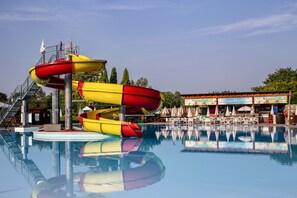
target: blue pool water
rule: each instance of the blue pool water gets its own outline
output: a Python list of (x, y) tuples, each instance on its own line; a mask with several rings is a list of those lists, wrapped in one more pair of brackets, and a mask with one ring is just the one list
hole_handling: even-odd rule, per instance
[(101, 197), (119, 197), (123, 198), (139, 197), (143, 198), (160, 197), (267, 197), (296, 197), (297, 193), (297, 130), (293, 128), (266, 126), (197, 126), (193, 127), (181, 126), (151, 125), (143, 125), (144, 139), (124, 139), (112, 138), (96, 142), (51, 142), (35, 141), (30, 132), (23, 135), (2, 131), (0, 137), (0, 162), (1, 166), (0, 175), (0, 197)]

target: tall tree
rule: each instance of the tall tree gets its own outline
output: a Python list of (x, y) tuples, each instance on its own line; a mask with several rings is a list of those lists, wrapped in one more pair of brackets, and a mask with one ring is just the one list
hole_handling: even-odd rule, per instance
[(52, 103), (51, 96), (52, 95), (46, 95), (46, 94), (41, 87), (40, 87), (38, 91), (35, 94), (33, 98), (28, 101), (28, 104), (29, 108), (36, 107), (51, 107), (51, 101)]
[(109, 82), (108, 78), (108, 74), (106, 69), (104, 69), (101, 73), (99, 80), (99, 82), (103, 82), (108, 83)]
[(162, 92), (163, 96), (164, 96), (163, 107), (171, 108), (175, 105), (173, 105), (174, 95), (172, 92), (166, 91), (168, 92)]
[(177, 91), (174, 93), (167, 91), (169, 92), (162, 92), (162, 93), (164, 97), (163, 106), (169, 108), (171, 108), (175, 106), (175, 107), (179, 107), (183, 105), (183, 98), (181, 96), (180, 92)]
[(136, 86), (134, 85), (136, 84), (134, 80), (130, 80), (130, 85)]
[(129, 73), (126, 67), (124, 70), (122, 79), (121, 84), (125, 84), (123, 85), (127, 84), (125, 85), (130, 85)]
[(293, 100), (292, 102), (296, 104), (297, 102), (297, 69), (293, 70), (290, 66), (286, 68), (282, 68), (278, 69), (273, 73), (268, 75), (268, 76), (263, 82), (264, 86), (259, 86), (250, 88), (254, 91), (284, 91), (289, 90), (293, 91)]
[(110, 83), (117, 84), (117, 72), (115, 67), (113, 67), (111, 71), (110, 78), (110, 82), (109, 80)]
[(0, 102), (2, 102), (6, 103), (8, 99), (7, 100), (7, 95), (4, 93), (0, 92)]
[(282, 68), (275, 70), (277, 71), (273, 73), (268, 75), (268, 77), (263, 81), (264, 85), (265, 86), (260, 86), (252, 87), (252, 90), (255, 91), (275, 91), (290, 90), (297, 91), (297, 70), (294, 70), (290, 67), (286, 68)]
[(72, 74), (72, 78), (73, 80), (85, 82), (86, 81), (90, 82), (94, 82), (98, 81), (99, 77), (99, 73), (97, 72), (80, 72), (78, 73), (74, 73)]
[(143, 77), (142, 77), (135, 82), (135, 86), (138, 86), (147, 88), (151, 88), (151, 86), (149, 86), (149, 83), (147, 79)]

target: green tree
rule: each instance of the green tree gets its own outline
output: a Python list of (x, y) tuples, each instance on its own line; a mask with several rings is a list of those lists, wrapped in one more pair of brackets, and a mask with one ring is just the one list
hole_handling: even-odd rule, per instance
[(166, 92), (162, 92), (162, 93), (164, 97), (163, 106), (169, 108), (171, 108), (175, 106), (175, 107), (179, 107), (183, 105), (183, 98), (181, 96), (180, 92), (177, 91), (174, 93), (168, 91)]
[(147, 78), (142, 77), (135, 82), (135, 86), (143, 87), (148, 88), (152, 88), (149, 84), (148, 80), (147, 79)]
[(6, 103), (8, 99), (6, 94), (1, 92), (0, 93), (0, 102), (2, 102)]
[(126, 67), (124, 70), (122, 79), (121, 84), (128, 85), (130, 85), (129, 73)]
[(130, 85), (136, 86), (134, 85), (136, 84), (134, 80), (130, 80)]
[(35, 94), (28, 102), (28, 104), (29, 108), (36, 107), (51, 107), (51, 95), (46, 95), (46, 93), (42, 90), (44, 89), (40, 88), (39, 89)]
[(110, 83), (117, 84), (117, 72), (115, 67), (113, 67), (111, 71), (110, 78), (110, 82), (109, 80)]
[(78, 73), (75, 73), (72, 75), (72, 79), (77, 81), (88, 82), (97, 82), (99, 79), (99, 73), (97, 72), (82, 72)]
[(173, 106), (174, 94), (172, 92), (166, 91), (168, 92), (162, 92), (162, 93), (164, 97), (163, 103), (163, 107), (170, 108), (174, 107)]
[(260, 86), (252, 87), (252, 90), (255, 91), (279, 91), (290, 90), (297, 91), (297, 70), (293, 70), (293, 69), (289, 67), (287, 68), (282, 68), (275, 70), (277, 71), (273, 73), (268, 75), (268, 76), (263, 82), (264, 86)]
[(108, 78), (108, 74), (106, 69), (104, 69), (101, 73), (99, 80), (99, 82), (103, 82), (108, 83), (109, 82)]
[(289, 90), (293, 91), (293, 99), (292, 103), (297, 103), (297, 69), (293, 70), (290, 66), (286, 68), (282, 68), (278, 69), (273, 73), (268, 75), (268, 76), (263, 82), (264, 86), (260, 86), (252, 87), (251, 89), (258, 92), (265, 91), (285, 91)]

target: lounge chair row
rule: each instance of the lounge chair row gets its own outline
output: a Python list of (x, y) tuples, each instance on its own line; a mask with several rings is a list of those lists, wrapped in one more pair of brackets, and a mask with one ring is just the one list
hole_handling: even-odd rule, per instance
[(170, 124), (177, 125), (179, 124), (184, 125), (202, 124), (206, 125), (219, 124), (229, 125), (233, 124), (246, 125), (258, 124), (260, 122), (259, 121), (258, 117), (224, 117), (208, 118), (204, 117), (200, 116), (202, 117), (188, 118), (184, 117), (180, 118), (166, 118), (166, 122), (169, 122)]

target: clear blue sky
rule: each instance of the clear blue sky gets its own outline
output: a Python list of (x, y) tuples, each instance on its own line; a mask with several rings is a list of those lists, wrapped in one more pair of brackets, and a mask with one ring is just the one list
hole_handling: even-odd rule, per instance
[(183, 93), (203, 93), (228, 90), (233, 91), (250, 91), (251, 87), (260, 85), (269, 73), (275, 72), (277, 68), (290, 67), (296, 69), (297, 63), (297, 1), (287, 0), (205, 0), (87, 0), (83, 1), (75, 0), (47, 0), (0, 0), (0, 51), (1, 55), (0, 72), (0, 92), (10, 94), (17, 85), (22, 83), (28, 75), (29, 68), (35, 64), (39, 58), (39, 50), (42, 38), (47, 46), (57, 44), (61, 41), (72, 39), (74, 43), (80, 46), (80, 53), (93, 58), (107, 60), (109, 74), (112, 67), (117, 67), (119, 82), (123, 71), (126, 66), (130, 74), (130, 79), (136, 80), (141, 77), (146, 77), (152, 87), (161, 91), (179, 91)]

